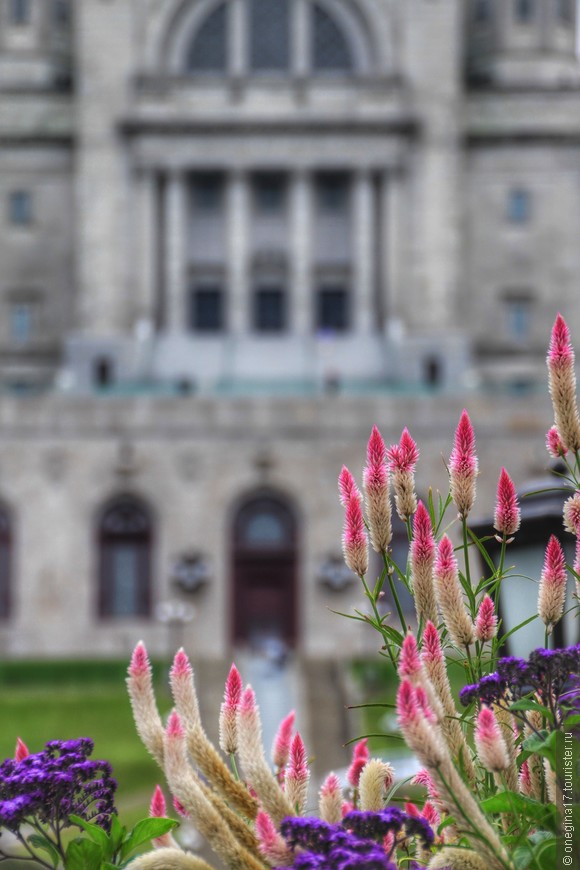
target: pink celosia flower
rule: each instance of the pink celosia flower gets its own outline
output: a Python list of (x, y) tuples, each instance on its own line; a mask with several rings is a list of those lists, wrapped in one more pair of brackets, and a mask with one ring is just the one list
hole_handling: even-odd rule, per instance
[(320, 789), (321, 796), (327, 796), (341, 793), (342, 791), (339, 778), (334, 773), (330, 773), (326, 778)]
[(278, 770), (282, 770), (285, 766), (289, 757), (295, 718), (295, 711), (291, 711), (281, 722), (276, 733), (272, 749), (272, 759), (275, 766)]
[(354, 809), (354, 805), (352, 802), (348, 801), (343, 801), (341, 809), (341, 814), (343, 818), (349, 813), (353, 811)]
[(219, 743), (223, 752), (229, 755), (235, 754), (237, 750), (237, 712), (243, 689), (242, 679), (236, 666), (232, 664), (225, 686), (224, 701), (221, 706), (219, 724)]
[(463, 598), (463, 591), (459, 579), (457, 562), (452, 543), (448, 536), (444, 535), (439, 544), (434, 571), (435, 585), (438, 602), (452, 642), (460, 647), (467, 646), (473, 642), (473, 625), (466, 610)]
[(386, 453), (389, 460), (389, 469), (393, 476), (393, 484), (395, 495), (395, 504), (398, 515), (403, 521), (407, 521), (415, 512), (417, 508), (417, 500), (415, 492), (415, 483), (414, 478), (415, 466), (419, 456), (419, 451), (407, 428), (404, 428), (399, 445), (392, 445)]
[(508, 768), (510, 763), (508, 752), (500, 727), (492, 710), (485, 706), (479, 711), (475, 732), (475, 741), (479, 757), (484, 766), (491, 772), (498, 773)]
[(160, 786), (156, 785), (150, 804), (150, 808), (149, 813), (150, 817), (158, 818), (162, 818), (166, 817), (166, 801), (162, 790)]
[(439, 633), (434, 623), (430, 621), (426, 624), (423, 636), (423, 644), (421, 656), (423, 661), (443, 661), (443, 653)]
[(404, 680), (399, 687), (396, 705), (398, 722), (406, 742), (410, 749), (415, 752), (425, 765), (438, 766), (443, 761), (446, 751), (437, 728), (434, 725), (434, 716), (429, 707), (424, 691), (414, 687), (409, 680)]
[(395, 836), (393, 832), (389, 831), (383, 839), (383, 848), (388, 858), (391, 854), (396, 844)]
[(166, 728), (166, 733), (169, 738), (181, 739), (185, 737), (185, 732), (179, 715), (176, 711), (172, 711), (169, 717)]
[(170, 674), (171, 678), (177, 679), (185, 677), (190, 678), (193, 672), (190, 662), (183, 648), (181, 648), (176, 654), (174, 658)]
[(439, 792), (430, 773), (423, 767), (415, 776), (412, 781), (413, 784), (423, 785), (427, 790), (429, 797), (435, 800), (439, 798)]
[(475, 483), (478, 471), (478, 462), (475, 450), (475, 437), (472, 425), (466, 410), (464, 410), (455, 433), (454, 445), (449, 462), (449, 468), (451, 495), (461, 517), (466, 518), (473, 506), (475, 498)]
[(339, 778), (332, 772), (326, 778), (319, 791), (319, 814), (322, 819), (330, 824), (336, 824), (340, 823), (342, 816), (342, 789)]
[(272, 820), (268, 814), (264, 812), (259, 812), (255, 821), (255, 829), (260, 852), (272, 866), (286, 866), (290, 864), (292, 859), (292, 853), (284, 840), (276, 828)]
[(556, 426), (552, 426), (548, 431), (546, 437), (546, 447), (548, 452), (552, 457), (557, 459), (565, 456), (568, 451), (567, 447), (563, 443), (561, 439)]
[(437, 724), (437, 719), (430, 705), (428, 697), (426, 692), (422, 685), (417, 685), (415, 691), (415, 695), (417, 703), (425, 718), (427, 720), (433, 724)]
[(533, 796), (533, 788), (528, 760), (526, 759), (522, 764), (519, 773), (518, 780), (520, 792), (524, 795), (529, 797)]
[(410, 802), (405, 802), (405, 812), (410, 816), (417, 818), (421, 816), (422, 814), (418, 807), (414, 803)]
[(357, 495), (351, 495), (346, 507), (345, 522), (343, 536), (343, 551), (346, 564), (356, 574), (361, 577), (365, 575), (368, 569), (368, 542), (362, 514), (361, 503)]
[(404, 639), (401, 650), (398, 666), (398, 673), (401, 678), (407, 677), (412, 678), (421, 672), (422, 666), (419, 654), (416, 641), (412, 633), (409, 632)]
[(353, 750), (353, 754), (351, 764), (348, 770), (347, 777), (348, 781), (354, 788), (358, 788), (361, 773), (370, 756), (368, 748), (368, 739), (364, 738), (356, 743)]
[(139, 641), (133, 652), (129, 668), (129, 676), (137, 678), (151, 674), (151, 667), (145, 646), (143, 642)]
[(498, 620), (496, 615), (493, 601), (488, 594), (483, 599), (480, 605), (475, 622), (475, 634), (477, 639), (482, 642), (489, 642), (496, 635)]
[(580, 492), (578, 491), (566, 500), (563, 508), (564, 526), (567, 531), (577, 537), (580, 537)]
[(300, 734), (296, 733), (292, 741), (290, 749), (290, 755), (284, 778), (286, 794), (291, 805), (297, 808), (299, 813), (303, 813), (306, 803), (309, 778), (309, 771), (306, 750)]
[(19, 736), (16, 743), (14, 758), (16, 762), (20, 762), (30, 754), (29, 750), (27, 746)]
[(580, 449), (580, 419), (577, 406), (576, 391), (575, 360), (568, 327), (563, 317), (558, 314), (552, 330), (547, 360), (550, 392), (554, 411), (555, 425), (561, 441), (569, 449), (575, 451)]
[(564, 552), (557, 538), (553, 534), (549, 540), (546, 550), (543, 570), (541, 576), (538, 600), (538, 612), (549, 633), (553, 630), (554, 625), (561, 619), (564, 609), (566, 594), (566, 564)]
[(347, 467), (343, 466), (338, 479), (339, 495), (341, 503), (345, 508), (353, 494), (361, 500), (362, 498), (361, 494), (351, 473)]
[(189, 818), (189, 814), (179, 800), (174, 796), (172, 800), (174, 807), (176, 811), (181, 817), (185, 818)]
[(367, 517), (372, 545), (376, 552), (386, 552), (392, 537), (392, 529), (391, 506), (389, 496), (389, 480), (386, 462), (386, 449), (378, 428), (374, 426), (367, 446), (367, 463), (364, 470), (364, 488), (365, 492)]
[(521, 516), (514, 484), (505, 468), (502, 468), (499, 479), (497, 492), (494, 521), (494, 526), (497, 532), (508, 538), (514, 535), (520, 526)]
[(428, 512), (423, 503), (419, 500), (413, 522), (413, 538), (410, 548), (411, 575), (414, 599), (418, 622), (437, 621), (436, 597), (433, 582), (433, 569), (436, 547), (431, 520)]
[(440, 815), (434, 805), (431, 801), (426, 801), (424, 805), (421, 813), (424, 818), (428, 821), (432, 828), (436, 831), (440, 825), (441, 821)]

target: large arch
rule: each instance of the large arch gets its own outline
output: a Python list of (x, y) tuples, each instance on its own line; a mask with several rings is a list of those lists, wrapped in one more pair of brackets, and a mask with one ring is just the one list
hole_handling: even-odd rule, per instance
[(293, 502), (285, 495), (275, 490), (258, 490), (240, 499), (233, 510), (230, 527), (231, 575), (231, 631), (233, 644), (256, 648), (273, 640), (291, 648), (295, 647), (298, 637), (298, 591), (299, 537), (298, 518)]
[(100, 511), (97, 524), (98, 586), (98, 614), (101, 619), (146, 618), (151, 615), (152, 599), (152, 565), (154, 524), (152, 512), (143, 500), (131, 494), (121, 494), (110, 499)]

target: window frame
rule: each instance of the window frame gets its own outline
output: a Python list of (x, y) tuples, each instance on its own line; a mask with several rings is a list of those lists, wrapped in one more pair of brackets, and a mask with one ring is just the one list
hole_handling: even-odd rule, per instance
[[(151, 510), (143, 500), (132, 495), (124, 494), (110, 500), (99, 513), (96, 538), (97, 548), (98, 574), (97, 616), (101, 620), (150, 619), (152, 615), (152, 593), (154, 542), (154, 518)], [(115, 578), (113, 574), (113, 559), (115, 551), (121, 546), (132, 546), (138, 562), (135, 611), (129, 614), (115, 612)], [(111, 523), (111, 518), (115, 511), (128, 513), (133, 510), (132, 523), (144, 522), (144, 529), (114, 531), (107, 527), (107, 522)], [(121, 523), (128, 520), (126, 516), (120, 518)]]
[(8, 222), (10, 226), (20, 229), (25, 229), (31, 227), (34, 222), (34, 206), (32, 193), (29, 189), (23, 188), (16, 188), (8, 192)]
[[(189, 331), (202, 335), (216, 335), (225, 332), (225, 294), (223, 284), (219, 281), (207, 280), (196, 281), (190, 290), (188, 323)], [(217, 301), (217, 317), (215, 321), (215, 325), (204, 325), (200, 323), (200, 311), (198, 304), (201, 297), (205, 295), (207, 299), (211, 293)]]
[[(284, 334), (288, 329), (288, 303), (286, 287), (282, 282), (266, 281), (256, 283), (253, 296), (253, 332), (262, 336), (274, 336)], [(264, 300), (268, 295), (272, 298), (276, 296), (279, 300), (279, 319), (277, 323), (273, 325), (266, 324), (265, 321), (260, 322), (260, 299)]]
[(32, 5), (31, 0), (10, 0), (9, 9), (9, 21), (11, 26), (18, 27), (25, 27), (30, 25), (32, 20)]
[(505, 207), (505, 214), (507, 222), (513, 226), (525, 226), (531, 223), (533, 215), (533, 198), (532, 191), (528, 188), (521, 186), (516, 186), (509, 189), (506, 200)]
[[(348, 332), (351, 328), (351, 294), (346, 282), (339, 282), (323, 281), (318, 283), (316, 294), (316, 332), (323, 334), (343, 334)], [(342, 298), (343, 310), (343, 322), (341, 325), (323, 324), (322, 319), (324, 304), (324, 297), (328, 298), (332, 295), (338, 297), (339, 293)]]

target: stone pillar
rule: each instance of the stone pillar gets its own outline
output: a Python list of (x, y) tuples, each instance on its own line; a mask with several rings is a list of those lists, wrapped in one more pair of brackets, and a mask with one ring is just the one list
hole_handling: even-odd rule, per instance
[(314, 330), (314, 293), (312, 267), (312, 229), (313, 225), (312, 214), (312, 179), (310, 174), (305, 171), (299, 171), (292, 176), (290, 195), (291, 273), (291, 327), (297, 335), (306, 335)]
[(356, 172), (354, 179), (353, 203), (354, 245), (353, 292), (353, 325), (356, 332), (366, 334), (370, 333), (376, 326), (374, 297), (376, 272), (375, 265), (375, 221), (373, 177), (369, 169)]
[(135, 178), (135, 204), (134, 219), (135, 235), (134, 260), (131, 266), (135, 276), (136, 285), (132, 310), (133, 320), (146, 319), (158, 326), (157, 272), (158, 220), (158, 178), (155, 170), (143, 170)]
[(248, 28), (246, 22), (245, 5), (244, 0), (234, 0), (230, 4), (230, 10), (229, 33), (230, 43), (228, 55), (230, 59), (230, 73), (236, 79), (238, 79), (247, 73), (248, 65)]
[(243, 334), (249, 327), (251, 316), (250, 284), (248, 246), (248, 230), (250, 223), (249, 183), (246, 173), (236, 170), (228, 177), (227, 190), (227, 202), (229, 293), (227, 304), (229, 330), (233, 334)]
[(299, 79), (304, 79), (307, 75), (309, 71), (310, 61), (309, 53), (311, 42), (311, 37), (308, 18), (310, 9), (307, 5), (306, 0), (296, 0), (292, 5), (292, 39), (295, 50), (293, 54), (294, 62), (293, 74)]
[(185, 328), (185, 310), (188, 218), (186, 177), (183, 172), (172, 171), (168, 174), (165, 189), (165, 277), (165, 295), (166, 329), (171, 332), (182, 332)]
[(403, 272), (405, 259), (404, 252), (405, 241), (404, 222), (404, 198), (403, 193), (404, 181), (403, 170), (394, 168), (384, 172), (381, 178), (380, 201), (379, 252), (381, 273), (379, 306), (380, 324), (383, 329), (393, 320), (402, 318), (404, 314), (401, 297), (404, 284)]

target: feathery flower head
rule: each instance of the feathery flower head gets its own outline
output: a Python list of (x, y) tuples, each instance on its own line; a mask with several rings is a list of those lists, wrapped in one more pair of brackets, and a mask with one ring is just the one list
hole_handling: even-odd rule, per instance
[(181, 739), (185, 737), (185, 731), (182, 724), (181, 719), (177, 711), (173, 710), (169, 717), (166, 728), (166, 733), (169, 738)]
[(519, 773), (518, 782), (520, 791), (523, 795), (531, 797), (533, 794), (533, 788), (528, 760), (526, 759), (522, 764)]
[(339, 778), (333, 773), (329, 774), (320, 788), (318, 805), (320, 818), (324, 821), (331, 824), (339, 824), (343, 816), (343, 810), (342, 789)]
[(193, 671), (190, 662), (183, 648), (180, 648), (175, 655), (170, 673), (170, 678), (172, 679), (191, 678)]
[(486, 769), (492, 772), (497, 773), (507, 769), (510, 763), (509, 756), (503, 735), (499, 724), (492, 710), (485, 705), (479, 712), (475, 732), (475, 741), (479, 757)]
[(360, 801), (361, 809), (367, 811), (379, 811), (384, 807), (385, 797), (394, 780), (394, 770), (390, 764), (379, 759), (370, 759), (365, 765), (360, 775), (359, 783)]
[(433, 724), (437, 724), (437, 718), (432, 709), (428, 698), (427, 693), (422, 685), (417, 685), (415, 689), (415, 695), (416, 701), (425, 719)]
[(353, 476), (347, 467), (343, 466), (338, 479), (339, 497), (342, 504), (345, 508), (353, 494), (361, 501), (362, 497)]
[(418, 623), (437, 620), (437, 609), (435, 591), (433, 581), (433, 568), (435, 557), (436, 547), (430, 515), (422, 501), (419, 501), (413, 519), (413, 536), (410, 546), (410, 557), (411, 575), (413, 594)]
[(550, 456), (557, 459), (564, 457), (567, 453), (568, 449), (561, 439), (557, 428), (554, 424), (548, 431), (546, 435), (546, 447)]
[(430, 516), (422, 501), (419, 500), (413, 521), (413, 539), (411, 543), (411, 555), (414, 563), (425, 562), (432, 562), (434, 558), (436, 545), (433, 533), (433, 529)]
[(391, 446), (386, 453), (389, 461), (389, 470), (394, 473), (397, 472), (404, 472), (413, 473), (419, 457), (419, 451), (415, 442), (411, 436), (406, 426), (402, 433), (399, 444)]
[(172, 801), (174, 808), (178, 814), (183, 818), (187, 819), (189, 818), (189, 814), (185, 808), (177, 798), (173, 795)]
[(377, 426), (374, 425), (370, 435), (367, 447), (367, 463), (368, 467), (380, 469), (385, 466), (386, 462), (387, 453), (384, 441)]
[(440, 636), (438, 630), (432, 621), (427, 621), (423, 635), (423, 643), (421, 657), (424, 662), (440, 662), (444, 659)]
[(412, 783), (424, 786), (426, 789), (430, 798), (435, 799), (439, 798), (439, 792), (431, 775), (426, 768), (422, 768), (415, 776), (412, 781)]
[(364, 767), (370, 758), (370, 754), (368, 748), (368, 738), (363, 738), (354, 745), (351, 764), (347, 773), (347, 780), (354, 788), (358, 788), (361, 773)]
[(407, 677), (411, 678), (421, 672), (422, 665), (418, 649), (416, 640), (412, 633), (408, 632), (403, 641), (398, 666), (398, 673), (401, 678)]
[(550, 392), (554, 413), (555, 426), (561, 442), (570, 450), (577, 451), (580, 447), (580, 418), (577, 405), (576, 390), (575, 360), (568, 327), (562, 316), (558, 314), (552, 330), (547, 360)]
[(467, 411), (464, 409), (455, 433), (454, 445), (449, 462), (450, 485), (452, 497), (461, 517), (465, 518), (469, 513), (475, 500), (475, 482), (478, 471), (478, 462), (475, 450), (475, 434)]
[(297, 731), (292, 741), (289, 760), (286, 768), (284, 780), (286, 795), (291, 805), (297, 808), (298, 812), (303, 812), (306, 804), (309, 778), (309, 771), (306, 750), (301, 736)]
[(466, 610), (463, 598), (463, 591), (459, 579), (457, 562), (452, 543), (448, 536), (444, 535), (439, 544), (435, 565), (434, 574), (437, 599), (452, 641), (458, 647), (468, 646), (474, 641), (474, 629), (473, 624)]
[(239, 713), (242, 715), (252, 714), (257, 710), (257, 706), (255, 692), (249, 684), (243, 692), (239, 707)]
[(292, 862), (292, 855), (291, 851), (278, 831), (269, 815), (265, 812), (259, 812), (255, 821), (255, 828), (258, 841), (259, 851), (271, 866), (286, 866)]
[(477, 639), (482, 642), (490, 642), (497, 632), (498, 619), (495, 610), (493, 601), (489, 595), (486, 595), (480, 604), (475, 622), (475, 635)]
[(541, 576), (538, 598), (538, 612), (549, 633), (562, 616), (564, 610), (566, 594), (566, 565), (564, 552), (557, 538), (553, 534), (549, 540), (546, 550), (543, 570)]
[(285, 767), (289, 757), (296, 712), (293, 709), (282, 721), (279, 726), (274, 739), (272, 750), (272, 759), (276, 768), (281, 769)]
[(372, 545), (376, 552), (383, 552), (387, 550), (392, 537), (392, 514), (389, 496), (389, 477), (386, 464), (386, 448), (379, 430), (374, 426), (367, 446), (367, 462), (364, 469), (363, 478), (366, 503), (366, 511)]
[(502, 468), (498, 482), (494, 521), (494, 526), (497, 532), (509, 538), (515, 534), (520, 527), (521, 515), (516, 492), (514, 484), (505, 468)]
[(151, 799), (149, 813), (150, 817), (163, 818), (166, 816), (166, 802), (161, 786), (157, 785), (156, 786)]
[(417, 721), (420, 715), (419, 706), (416, 699), (415, 689), (410, 681), (406, 679), (401, 682), (397, 693), (396, 706), (399, 723), (403, 728)]
[(334, 794), (340, 794), (342, 791), (339, 778), (334, 773), (330, 773), (326, 778), (320, 789), (320, 794), (323, 796), (328, 796)]
[(365, 575), (368, 569), (368, 542), (362, 512), (361, 503), (357, 495), (352, 494), (346, 506), (345, 521), (343, 536), (343, 550), (345, 562), (350, 569), (359, 576)]
[(564, 524), (565, 530), (579, 538), (580, 538), (580, 492), (576, 491), (573, 495), (566, 500), (563, 510)]
[(131, 659), (128, 671), (130, 676), (137, 678), (151, 674), (151, 666), (145, 646), (143, 642), (139, 641), (134, 650)]
[(29, 749), (19, 736), (16, 743), (14, 759), (16, 762), (20, 762), (30, 754)]
[(237, 736), (237, 713), (243, 689), (242, 679), (236, 666), (232, 664), (225, 685), (224, 700), (220, 708), (219, 727), (219, 746), (226, 755), (232, 755), (236, 753), (238, 745)]
[(241, 699), (243, 690), (243, 683), (239, 672), (235, 664), (232, 664), (225, 684), (224, 703), (229, 709), (237, 709)]
[(436, 830), (440, 826), (441, 820), (439, 813), (431, 801), (426, 801), (422, 809), (421, 814), (429, 823), (432, 829)]

